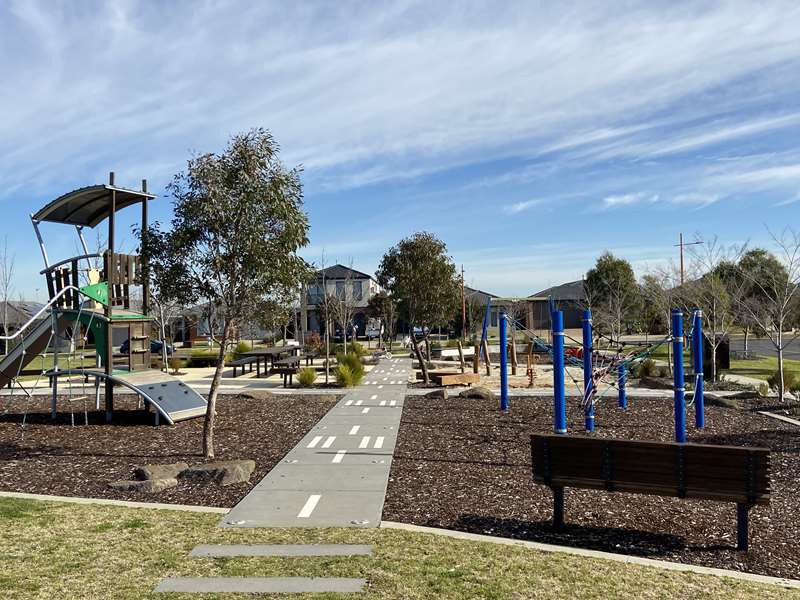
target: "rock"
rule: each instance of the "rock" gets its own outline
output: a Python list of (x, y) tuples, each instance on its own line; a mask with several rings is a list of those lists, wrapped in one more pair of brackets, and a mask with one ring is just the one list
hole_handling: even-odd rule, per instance
[(135, 479), (140, 480), (167, 479), (174, 479), (178, 477), (179, 473), (188, 468), (188, 464), (184, 462), (179, 462), (168, 464), (157, 464), (136, 466), (134, 469), (134, 475)]
[(461, 391), (458, 396), (462, 398), (477, 399), (491, 401), (495, 401), (495, 395), (490, 389), (480, 386)]
[(109, 486), (115, 489), (126, 491), (149, 493), (157, 493), (170, 488), (178, 486), (178, 481), (174, 478), (161, 478), (159, 479), (135, 480), (126, 480), (110, 482)]
[(447, 391), (444, 387), (439, 389), (436, 389), (428, 393), (423, 395), (422, 397), (428, 399), (436, 399), (447, 400)]
[(641, 377), (639, 381), (639, 386), (642, 387), (652, 389), (673, 389), (673, 382), (669, 379), (666, 378), (662, 379), (650, 377)]
[[(738, 404), (735, 398), (729, 395), (727, 396), (720, 396), (714, 393), (704, 392), (704, 404), (710, 406), (714, 406), (726, 408), (737, 408)], [(693, 399), (693, 394), (687, 394), (686, 399), (689, 400)]]
[(233, 460), (229, 461), (220, 461), (201, 464), (191, 466), (184, 470), (179, 474), (179, 478), (195, 481), (211, 481), (224, 486), (248, 481), (256, 466), (255, 461), (251, 460)]

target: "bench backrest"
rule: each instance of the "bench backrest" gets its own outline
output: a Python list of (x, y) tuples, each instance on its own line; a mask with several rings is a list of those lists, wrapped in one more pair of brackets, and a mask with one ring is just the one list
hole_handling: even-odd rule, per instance
[(728, 501), (750, 504), (769, 504), (769, 449), (666, 442), (637, 441), (557, 435), (536, 435), (531, 435), (531, 446), (534, 481), (554, 487), (572, 487)]

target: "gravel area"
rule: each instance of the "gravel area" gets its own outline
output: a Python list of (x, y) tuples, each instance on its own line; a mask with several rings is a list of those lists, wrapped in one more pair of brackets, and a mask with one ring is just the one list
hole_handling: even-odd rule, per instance
[[(696, 431), (690, 411), (688, 436), (690, 442), (770, 447), (771, 451), (771, 505), (753, 508), (750, 520), (750, 552), (736, 552), (736, 504), (566, 488), (566, 529), (558, 534), (552, 530), (552, 495), (549, 488), (531, 482), (530, 433), (552, 431), (552, 398), (514, 398), (508, 415), (499, 413), (496, 404), (451, 397), (445, 401), (416, 397), (406, 398), (383, 519), (491, 535), (582, 547), (790, 578), (800, 578), (800, 482), (800, 428), (746, 410), (707, 406), (705, 431)], [(672, 402), (664, 399), (631, 399), (628, 411), (619, 410), (613, 398), (604, 401), (597, 411), (598, 436), (632, 439), (672, 441), (674, 429)], [(577, 401), (569, 401), (568, 423), (571, 436), (582, 433), (583, 419)]]
[[(217, 417), (215, 429), (215, 460), (254, 459), (256, 468), (248, 483), (219, 486), (212, 483), (196, 484), (180, 481), (178, 487), (151, 494), (113, 490), (107, 485), (110, 481), (132, 479), (135, 464), (185, 462), (192, 464), (202, 463), (203, 417), (180, 422), (172, 426), (153, 427), (153, 416), (137, 409), (136, 397), (115, 395), (115, 423), (105, 424), (103, 412), (89, 412), (89, 425), (84, 425), (83, 403), (75, 406), (75, 427), (70, 412), (59, 413), (56, 421), (51, 421), (49, 414), (49, 398), (39, 397), (30, 401), (0, 397), (0, 490), (57, 495), (230, 507), (237, 503), (310, 429), (339, 400), (335, 395), (294, 396), (262, 394), (258, 397), (221, 395), (217, 399)], [(25, 428), (21, 427), (26, 405), (28, 409)], [(66, 403), (61, 403), (60, 408), (67, 409)]]

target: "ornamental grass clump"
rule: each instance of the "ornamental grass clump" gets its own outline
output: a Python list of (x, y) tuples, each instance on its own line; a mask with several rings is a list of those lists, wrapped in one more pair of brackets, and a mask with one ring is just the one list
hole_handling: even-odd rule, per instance
[(362, 380), (365, 374), (364, 367), (359, 356), (353, 353), (341, 354), (337, 355), (337, 367), (335, 372), (335, 376), (338, 384), (342, 387), (352, 387), (358, 385)]
[(313, 368), (308, 367), (302, 369), (298, 372), (297, 379), (300, 387), (307, 388), (312, 387), (316, 379), (317, 375), (316, 370)]

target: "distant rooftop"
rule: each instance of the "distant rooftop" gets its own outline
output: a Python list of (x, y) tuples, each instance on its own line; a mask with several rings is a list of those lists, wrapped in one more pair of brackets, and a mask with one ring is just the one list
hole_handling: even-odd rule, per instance
[(352, 279), (372, 279), (372, 276), (345, 266), (340, 264), (337, 264), (317, 271), (318, 278), (324, 274), (326, 279), (347, 279), (348, 277)]
[(530, 298), (546, 298), (551, 297), (555, 300), (565, 300), (584, 301), (586, 297), (583, 280), (577, 280), (548, 288), (530, 296)]

